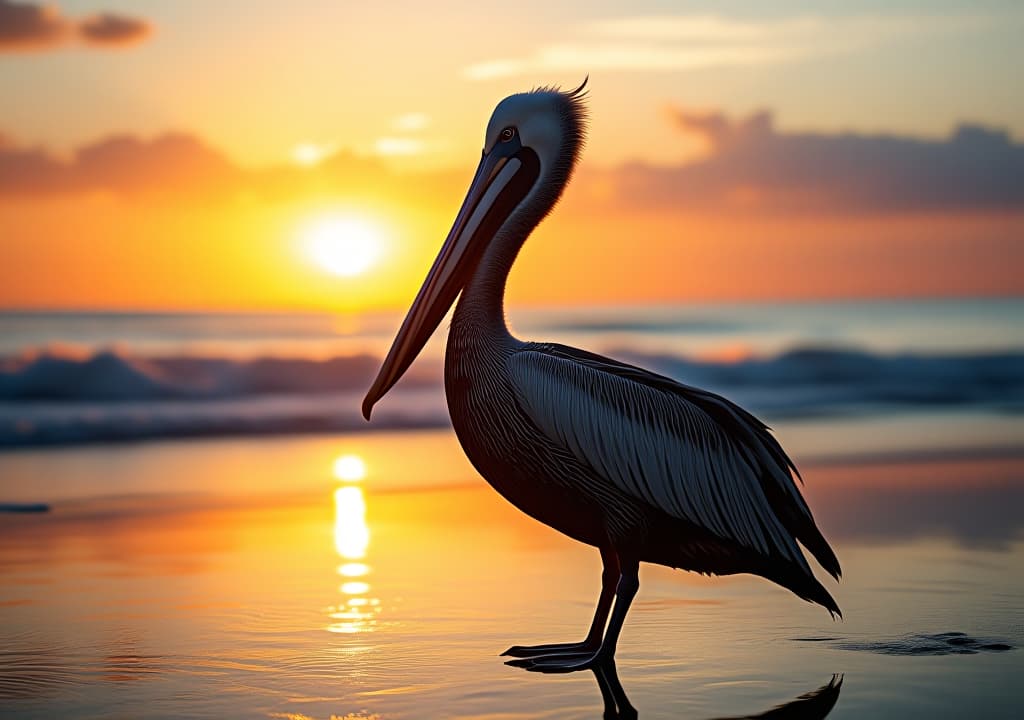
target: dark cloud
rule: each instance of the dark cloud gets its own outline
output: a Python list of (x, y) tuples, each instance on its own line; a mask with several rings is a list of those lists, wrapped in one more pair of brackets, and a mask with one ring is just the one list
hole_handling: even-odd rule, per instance
[(152, 31), (152, 26), (145, 21), (111, 13), (102, 13), (78, 21), (64, 16), (55, 8), (38, 4), (0, 0), (0, 52), (18, 52), (43, 50), (60, 46), (76, 38), (88, 45), (100, 47), (116, 47), (136, 43), (147, 37)]
[(719, 113), (698, 114), (674, 108), (671, 116), (681, 131), (701, 136), (708, 143), (709, 155), (700, 161), (667, 168), (634, 163), (615, 170), (610, 180), (620, 199), (632, 205), (729, 207), (754, 210), (882, 212), (1024, 209), (1024, 145), (1013, 142), (1005, 131), (971, 124), (960, 125), (947, 139), (933, 140), (905, 136), (778, 132), (770, 112), (762, 111), (737, 121)]
[(152, 32), (152, 26), (145, 21), (109, 13), (103, 13), (87, 18), (80, 22), (78, 28), (80, 36), (86, 44), (105, 46), (115, 46), (132, 44), (142, 41)]
[(77, 151), (73, 163), (64, 169), (70, 174), (73, 186), (88, 189), (102, 189), (125, 193), (193, 188), (209, 191), (229, 188), (242, 182), (241, 171), (222, 155), (190, 135), (173, 133), (160, 136), (148, 141), (127, 135), (115, 136), (83, 147)]
[(239, 180), (239, 171), (224, 157), (189, 135), (167, 134), (147, 142), (131, 136), (115, 136), (80, 148), (70, 162), (61, 162), (42, 149), (0, 145), (0, 194), (31, 194), (83, 190), (108, 190), (123, 193), (135, 193), (165, 189), (171, 192), (188, 192), (232, 185)]
[(23, 149), (10, 145), (0, 144), (0, 194), (37, 194), (71, 189), (70, 178), (66, 168), (56, 161), (41, 149)]
[(70, 34), (67, 20), (54, 8), (25, 3), (12, 2), (8, 0), (0, 0), (0, 51), (24, 51), (41, 49), (59, 44)]

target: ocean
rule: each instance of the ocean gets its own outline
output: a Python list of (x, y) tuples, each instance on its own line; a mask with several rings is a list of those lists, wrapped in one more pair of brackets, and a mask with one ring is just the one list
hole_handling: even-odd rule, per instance
[[(1024, 396), (1024, 299), (952, 299), (927, 301), (712, 305), (524, 310), (509, 313), (514, 332), (524, 339), (554, 340), (608, 354), (691, 384), (723, 393), (774, 424), (847, 426), (861, 419), (911, 418), (897, 423), (911, 434), (951, 416), (973, 429), (963, 441), (972, 445), (988, 434), (990, 445), (1018, 445)], [(367, 430), (357, 408), (401, 319), (399, 315), (383, 313), (356, 316), (264, 314), (0, 313), (0, 448), (182, 437)], [(447, 422), (440, 371), (444, 332), (439, 331), (408, 375), (378, 407), (373, 428), (443, 427)], [(857, 450), (839, 443), (835, 452)], [(924, 438), (907, 436), (912, 445)]]
[[(0, 718), (268, 718), (288, 720), (382, 720), (396, 718), (616, 718), (601, 679), (589, 672), (547, 677), (504, 665), (499, 654), (509, 645), (578, 640), (586, 632), (599, 586), (599, 554), (519, 514), (474, 473), (448, 425), (441, 383), (442, 331), (367, 425), (358, 405), (401, 318), (397, 315), (6, 313), (0, 319)], [(844, 567), (841, 583), (820, 577), (843, 609), (842, 621), (761, 579), (743, 575), (716, 579), (647, 565), (618, 648), (616, 681), (642, 718), (1020, 718), (1024, 712), (1024, 624), (1024, 301), (1017, 299), (513, 310), (509, 317), (519, 337), (578, 344), (726, 394), (766, 420), (800, 467), (808, 503)]]

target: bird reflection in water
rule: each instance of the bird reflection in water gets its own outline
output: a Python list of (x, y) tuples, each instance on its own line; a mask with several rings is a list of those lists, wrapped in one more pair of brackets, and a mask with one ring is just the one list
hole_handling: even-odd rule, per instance
[[(371, 568), (365, 561), (370, 541), (370, 531), (366, 519), (366, 504), (363, 489), (350, 483), (336, 489), (334, 495), (335, 514), (334, 533), (335, 550), (343, 562), (336, 570), (342, 581), (339, 589), (344, 598), (339, 605), (329, 608), (329, 616), (332, 621), (327, 627), (330, 632), (348, 634), (370, 631), (376, 624), (376, 616), (380, 611), (379, 599), (368, 596), (372, 587), (367, 580)], [(354, 455), (344, 455), (335, 462), (335, 473), (339, 480), (354, 482), (362, 479), (365, 474), (365, 466), (360, 458)]]
[[(789, 702), (759, 714), (730, 718), (722, 718), (718, 720), (820, 720), (830, 714), (838, 699), (843, 680), (843, 675), (834, 675), (826, 685), (804, 694)], [(638, 711), (630, 702), (620, 682), (614, 661), (592, 668), (601, 693), (604, 705), (603, 716), (604, 720), (632, 720), (638, 718)]]

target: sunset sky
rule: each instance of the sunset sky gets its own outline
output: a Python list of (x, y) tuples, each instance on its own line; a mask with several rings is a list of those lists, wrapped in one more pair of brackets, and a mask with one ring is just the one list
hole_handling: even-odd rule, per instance
[(507, 94), (544, 84), (576, 85), (590, 73), (591, 132), (579, 172), (558, 209), (528, 243), (510, 285), (513, 302), (529, 304), (1021, 294), (1024, 286), (1024, 101), (1019, 74), (1024, 64), (1024, 11), (1018, 2), (736, 2), (398, 3), (137, 1), (0, 3), (0, 308), (220, 309), (353, 310), (402, 307), (410, 300), (451, 223), (479, 156), (484, 126), (494, 104)]

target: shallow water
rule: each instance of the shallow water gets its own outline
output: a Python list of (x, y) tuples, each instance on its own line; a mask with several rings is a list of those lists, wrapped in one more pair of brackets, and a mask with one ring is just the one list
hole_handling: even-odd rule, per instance
[[(286, 718), (601, 717), (602, 698), (593, 674), (537, 675), (503, 665), (497, 654), (512, 644), (581, 639), (598, 589), (600, 563), (596, 551), (576, 544), (520, 515), (473, 475), (447, 433), (410, 433), (373, 436), (160, 444), (0, 455), (0, 497), (34, 495), (52, 505), (49, 513), (0, 515), (0, 715), (12, 717), (281, 717)], [(1019, 717), (1023, 709), (1024, 633), (1024, 458), (1005, 457), (812, 464), (804, 468), (809, 502), (844, 565), (843, 583), (828, 583), (846, 614), (843, 622), (756, 577), (708, 578), (647, 566), (617, 654), (619, 679), (641, 717), (742, 717), (761, 714), (840, 679), (813, 700), (788, 707), (795, 717), (845, 717)], [(330, 476), (330, 459), (343, 452), (363, 455), (369, 471), (362, 482), (343, 484)], [(28, 461), (35, 479), (32, 488), (8, 479)], [(179, 492), (145, 476), (182, 479)], [(97, 488), (94, 478), (106, 473), (111, 483)]]

